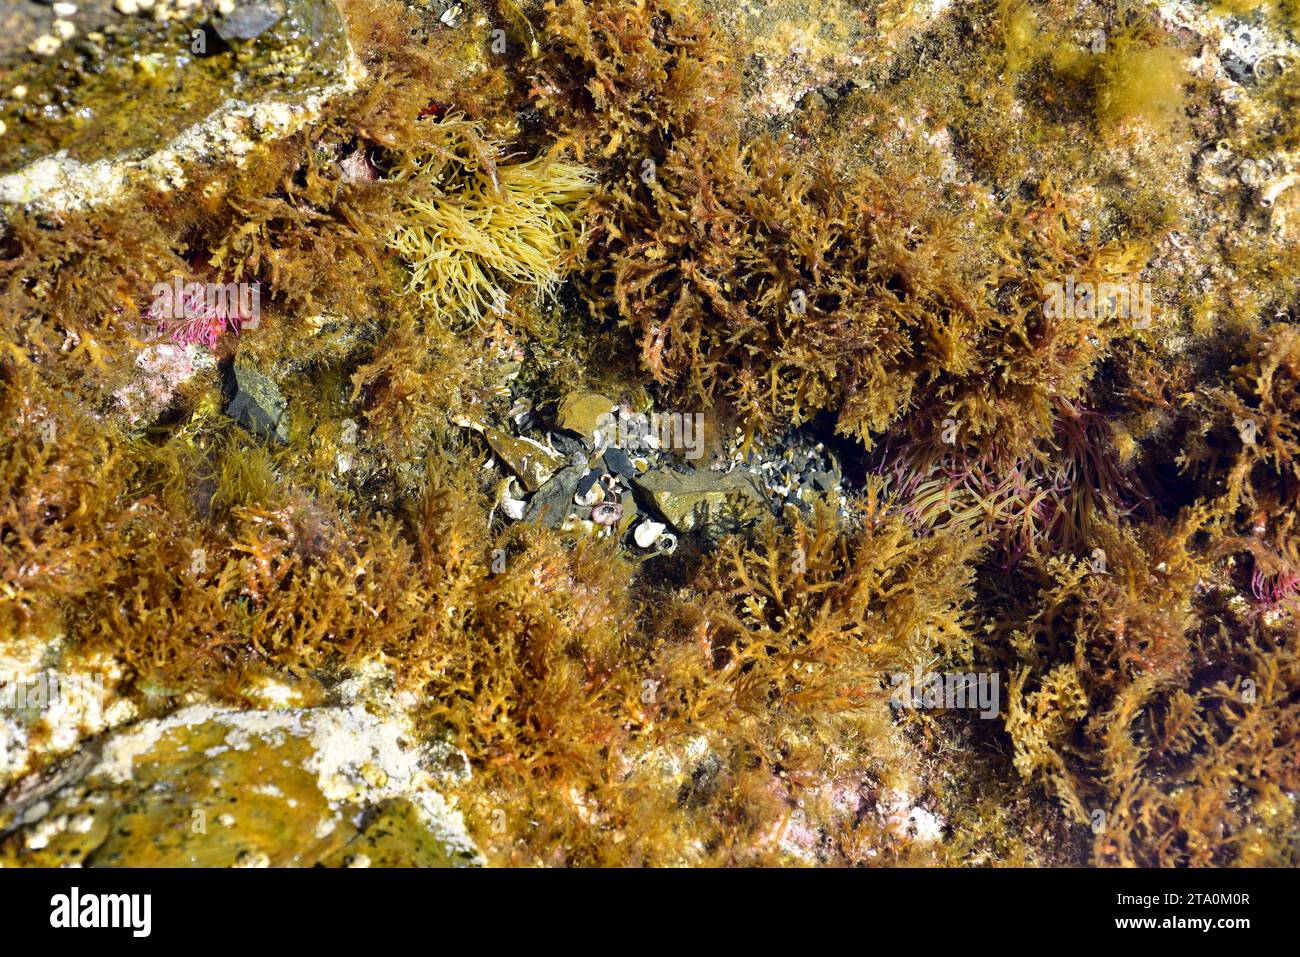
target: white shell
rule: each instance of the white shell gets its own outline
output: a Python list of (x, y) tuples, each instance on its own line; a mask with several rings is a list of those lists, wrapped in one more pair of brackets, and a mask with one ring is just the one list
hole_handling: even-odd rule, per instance
[(639, 524), (633, 532), (634, 541), (640, 548), (649, 548), (656, 542), (666, 529), (664, 524), (650, 520), (646, 520)]
[(514, 498), (511, 493), (516, 486), (516, 481), (512, 478), (507, 481), (501, 496), (501, 505), (503, 513), (514, 522), (522, 519), (526, 508), (526, 503), (521, 499)]

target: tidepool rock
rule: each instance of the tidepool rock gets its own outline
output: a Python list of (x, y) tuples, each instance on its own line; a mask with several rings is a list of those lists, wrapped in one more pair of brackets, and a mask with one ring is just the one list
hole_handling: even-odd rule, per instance
[(574, 508), (574, 496), (579, 484), (587, 470), (584, 465), (571, 465), (557, 472), (530, 500), (524, 515), (524, 520), (537, 522), (554, 527), (561, 525)]
[[(165, 4), (151, 3), (117, 0), (81, 0), (67, 22), (72, 34), (64, 39), (52, 35), (50, 11), (23, 2), (0, 14), (0, 68), (5, 95), (0, 96), (0, 219), (13, 213), (8, 206), (21, 206), (50, 215), (76, 209), (110, 204), (139, 187), (167, 193), (230, 162), (242, 166), (264, 144), (288, 135), (316, 119), (325, 101), (353, 90), (365, 71), (351, 51), (336, 0), (237, 0), (227, 14), (209, 17), (212, 3)], [(236, 56), (219, 35), (241, 47)]]
[(610, 472), (625, 479), (630, 480), (636, 476), (637, 471), (631, 458), (626, 451), (616, 446), (610, 446), (604, 450), (602, 458), (605, 466)]
[(615, 405), (613, 401), (604, 396), (594, 393), (571, 392), (565, 395), (559, 403), (556, 414), (556, 425), (560, 428), (581, 436), (586, 443), (591, 444), (593, 433), (602, 425), (601, 417), (610, 414)]
[(231, 11), (223, 15), (218, 13), (213, 19), (213, 26), (217, 34), (226, 42), (249, 40), (254, 39), (280, 21), (285, 13), (283, 0), (238, 0)]
[(322, 862), (324, 866), (369, 867), (452, 867), (477, 864), (472, 851), (467, 847), (448, 843), (444, 835), (430, 828), (423, 811), (410, 801), (401, 798), (381, 805), (365, 818), (360, 832), (349, 843)]
[(364, 861), (412, 866), (462, 866), (482, 863), (460, 817), (437, 790), (430, 749), (416, 746), (401, 724), (358, 706), (239, 712), (194, 705), (163, 719), (145, 721), (110, 735), (79, 753), (92, 759), (58, 782), (59, 788), (22, 808), (0, 848), (0, 866), (297, 866), (354, 864)]
[(529, 438), (512, 436), (500, 429), (489, 427), (484, 429), (484, 435), (492, 449), (521, 481), (527, 491), (534, 492), (547, 482), (567, 462), (563, 455)]
[(232, 399), (225, 413), (259, 437), (267, 439), (274, 438), (283, 443), (288, 441), (287, 403), (277, 385), (264, 375), (251, 368), (234, 364), (230, 376)]
[(735, 472), (724, 474), (712, 472), (682, 473), (660, 468), (632, 480), (633, 486), (645, 503), (680, 532), (699, 531), (710, 537), (736, 525), (745, 523), (757, 518), (764, 508), (765, 496), (753, 476), (747, 473)]

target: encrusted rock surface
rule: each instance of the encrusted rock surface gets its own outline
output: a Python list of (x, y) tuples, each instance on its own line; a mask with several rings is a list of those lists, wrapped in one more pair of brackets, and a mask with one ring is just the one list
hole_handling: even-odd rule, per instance
[(144, 721), (98, 738), (62, 766), (40, 777), (43, 784), (7, 796), (0, 864), (119, 866), (297, 866), (355, 864), (362, 857), (377, 864), (432, 867), (473, 865), (480, 860), (459, 816), (438, 791), (438, 775), (448, 776), (449, 749), (419, 745), (400, 719), (379, 717), (360, 705), (272, 711), (233, 711), (193, 705), (162, 719)]

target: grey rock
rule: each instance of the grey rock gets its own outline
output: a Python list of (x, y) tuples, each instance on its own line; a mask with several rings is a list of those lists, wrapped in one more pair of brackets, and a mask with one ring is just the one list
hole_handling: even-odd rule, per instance
[(484, 435), (492, 449), (520, 479), (527, 491), (534, 492), (543, 485), (565, 464), (565, 456), (527, 437), (514, 437), (499, 429), (489, 427), (484, 430)]
[(274, 382), (254, 369), (236, 364), (231, 369), (231, 380), (233, 387), (233, 397), (225, 413), (259, 437), (266, 439), (273, 438), (283, 443), (288, 442), (287, 402)]
[(531, 521), (554, 527), (561, 526), (573, 508), (573, 497), (580, 482), (587, 469), (580, 465), (570, 465), (560, 470), (536, 492), (530, 500), (523, 516), (523, 521)]
[(838, 476), (830, 472), (820, 470), (812, 471), (810, 478), (812, 486), (819, 491), (829, 491), (835, 488), (839, 482)]
[(286, 15), (282, 0), (241, 0), (229, 14), (214, 16), (213, 26), (218, 35), (227, 42), (254, 39), (280, 21)]
[(557, 431), (549, 434), (553, 447), (567, 458), (571, 458), (576, 455), (585, 455), (589, 448), (579, 439), (565, 432)]
[(699, 531), (711, 539), (753, 520), (764, 509), (765, 497), (754, 477), (744, 472), (720, 473), (706, 472), (680, 473), (666, 469), (659, 469), (634, 479), (632, 483), (640, 499), (679, 532)]
[(586, 495), (601, 477), (601, 472), (596, 469), (590, 469), (580, 480), (575, 491), (575, 496), (582, 497)]
[(636, 476), (637, 472), (628, 454), (622, 449), (612, 445), (603, 451), (603, 460), (606, 467), (611, 473), (630, 480)]
[(631, 491), (624, 491), (618, 504), (621, 508), (621, 515), (617, 525), (617, 533), (621, 538), (626, 534), (638, 517), (640, 512), (636, 503), (635, 496)]

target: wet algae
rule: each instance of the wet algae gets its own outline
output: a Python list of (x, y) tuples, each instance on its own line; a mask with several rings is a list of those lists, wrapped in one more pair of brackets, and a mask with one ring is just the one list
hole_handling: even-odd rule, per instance
[[(410, 5), (394, 0), (340, 0), (351, 66), (306, 48), (324, 83), (355, 75), (282, 129), (243, 124), (238, 142), (190, 156), (179, 179), (140, 178), (98, 201), (8, 203), (0, 258), (0, 646), (6, 665), (106, 674), (107, 714), (99, 723), (0, 713), (13, 757), (0, 764), (3, 863), (238, 863), (1295, 865), (1300, 848), (1299, 540), (1300, 180), (1295, 135), (1297, 29), (1292, 5), (1006, 0), (761, 5), (765, 19), (704, 0), (563, 0)], [(302, 101), (293, 24), (191, 63), (142, 52), (177, 24), (124, 27), (98, 74), (61, 59), (19, 66), (27, 106), (5, 101), (4, 173), (63, 148), (82, 161), (134, 162), (230, 99)], [(233, 721), (325, 722), (345, 689), (377, 671), (390, 719), (464, 768), (386, 785), (404, 757), (333, 788), (312, 735), (247, 731), (226, 751)], [(198, 341), (162, 329), (150, 310), (155, 283), (259, 284), (261, 315)], [(997, 674), (1002, 695), (991, 719), (962, 706), (900, 707), (895, 686), (920, 671)], [(701, 416), (699, 447), (601, 433), (602, 420), (648, 413)], [(133, 785), (106, 758), (38, 803), (23, 799), (87, 749), (136, 742)], [(1247, 18), (1272, 46), (1233, 48), (1255, 62), (1243, 83), (1204, 45)], [(159, 122), (130, 123), (99, 94), (118, 85), (160, 90)], [(42, 98), (92, 98), (88, 127), (37, 111)], [(235, 715), (178, 723), (194, 707)], [(1068, 308), (1047, 305), (1068, 281)]]

